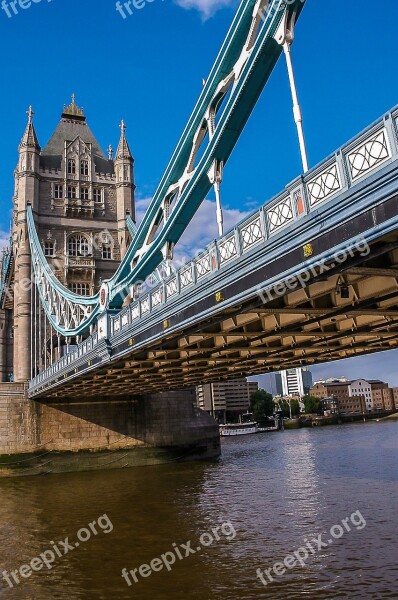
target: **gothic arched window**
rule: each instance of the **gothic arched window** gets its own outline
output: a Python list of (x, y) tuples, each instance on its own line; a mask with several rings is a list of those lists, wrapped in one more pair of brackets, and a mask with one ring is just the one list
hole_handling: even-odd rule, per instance
[(80, 172), (82, 176), (88, 176), (89, 174), (89, 164), (88, 160), (82, 160), (80, 164)]
[(112, 245), (110, 244), (104, 244), (102, 248), (102, 258), (106, 260), (110, 260), (113, 258), (112, 253)]
[(68, 241), (68, 255), (77, 257), (82, 256), (84, 257), (90, 255), (90, 246), (89, 241), (84, 235), (80, 234), (76, 234), (71, 236)]
[(46, 240), (43, 245), (44, 253), (45, 256), (48, 257), (53, 257), (55, 254), (55, 242), (52, 240)]
[(67, 168), (67, 173), (70, 174), (75, 174), (76, 172), (76, 163), (75, 159), (68, 159)]

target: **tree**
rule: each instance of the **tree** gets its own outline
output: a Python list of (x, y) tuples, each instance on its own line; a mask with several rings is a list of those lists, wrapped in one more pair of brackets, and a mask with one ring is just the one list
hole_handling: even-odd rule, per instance
[[(285, 417), (290, 418), (290, 413), (292, 417), (296, 416), (300, 414), (300, 408), (299, 401), (296, 399), (287, 400), (282, 398), (279, 402), (280, 407), (282, 415), (282, 417)], [(291, 413), (290, 412), (291, 409)]]
[(317, 414), (320, 412), (321, 406), (322, 405), (321, 400), (315, 397), (310, 395), (307, 395), (303, 397), (303, 401), (305, 406), (305, 412), (308, 414)]
[(264, 420), (269, 416), (272, 416), (274, 412), (274, 405), (273, 396), (264, 390), (260, 389), (251, 395), (251, 411), (253, 414), (255, 421), (260, 422)]

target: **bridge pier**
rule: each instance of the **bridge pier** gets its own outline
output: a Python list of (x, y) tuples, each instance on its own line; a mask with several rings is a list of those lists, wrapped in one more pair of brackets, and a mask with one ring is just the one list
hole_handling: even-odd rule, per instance
[(195, 408), (193, 391), (187, 390), (130, 397), (107, 397), (88, 402), (83, 399), (68, 399), (63, 402), (30, 401), (22, 384), (0, 384), (0, 477), (108, 469), (159, 464), (175, 461), (205, 460), (217, 458), (220, 453), (220, 444), (218, 426), (208, 414)]

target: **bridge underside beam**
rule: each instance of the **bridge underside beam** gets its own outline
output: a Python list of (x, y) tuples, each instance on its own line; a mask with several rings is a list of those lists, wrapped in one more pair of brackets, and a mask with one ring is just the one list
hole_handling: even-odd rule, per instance
[(110, 392), (113, 396), (191, 387), (199, 383), (274, 371), (293, 367), (308, 366), (318, 363), (398, 348), (398, 234), (392, 234), (377, 242), (369, 257), (363, 258), (361, 265), (356, 261), (348, 262), (332, 275), (315, 278), (307, 287), (294, 290), (265, 304), (258, 298), (220, 312), (216, 316), (164, 337), (162, 341), (147, 346), (144, 350), (132, 349), (123, 358), (63, 382), (61, 391), (55, 387), (42, 394), (47, 398), (83, 397), (93, 400)]

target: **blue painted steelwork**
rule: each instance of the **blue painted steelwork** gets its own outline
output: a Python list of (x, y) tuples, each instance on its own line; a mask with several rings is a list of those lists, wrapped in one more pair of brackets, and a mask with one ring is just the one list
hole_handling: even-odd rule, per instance
[[(176, 272), (174, 268), (175, 267), (167, 265), (166, 261), (162, 261), (157, 268), (150, 276), (155, 282), (160, 283), (163, 279), (163, 273), (167, 273), (171, 269), (172, 272)], [(129, 215), (126, 219), (126, 224), (132, 239), (133, 240), (137, 234), (138, 230), (137, 226)]]
[(173, 154), (147, 211), (122, 262), (113, 277), (105, 283), (102, 292), (92, 297), (80, 297), (66, 289), (54, 276), (46, 262), (34, 231), (33, 211), (27, 210), (33, 263), (41, 300), (48, 318), (55, 330), (66, 337), (85, 333), (104, 308), (120, 308), (131, 287), (147, 278), (163, 261), (171, 258), (173, 249), (214, 183), (214, 176), (226, 163), (282, 51), (281, 41), (287, 32), (291, 33), (306, 0), (242, 0), (232, 24), (191, 116)]
[(132, 219), (130, 215), (129, 214), (126, 218), (126, 224), (132, 240), (136, 237), (138, 230), (138, 228), (136, 224)]
[(4, 251), (1, 264), (0, 281), (0, 306), (2, 306), (7, 292), (12, 265), (13, 261), (12, 246), (12, 238), (10, 236), (9, 245)]

